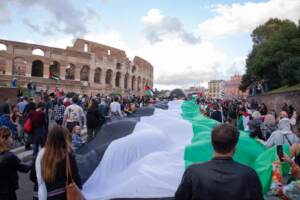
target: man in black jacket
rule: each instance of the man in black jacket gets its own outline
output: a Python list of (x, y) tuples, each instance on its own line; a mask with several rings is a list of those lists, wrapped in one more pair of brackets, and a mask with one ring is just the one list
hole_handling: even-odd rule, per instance
[(214, 155), (212, 160), (207, 162), (192, 165), (188, 168), (186, 170), (183, 176), (182, 181), (175, 195), (175, 199), (180, 200), (259, 200), (263, 200), (262, 187), (259, 178), (254, 170), (242, 164), (235, 162), (232, 158), (236, 150), (236, 146), (238, 141), (239, 135), (238, 129), (228, 124), (222, 124), (213, 129), (211, 138), (214, 151)]
[(217, 104), (213, 106), (213, 112), (212, 112), (210, 117), (215, 120), (221, 123), (223, 122), (222, 112), (219, 110), (219, 106)]

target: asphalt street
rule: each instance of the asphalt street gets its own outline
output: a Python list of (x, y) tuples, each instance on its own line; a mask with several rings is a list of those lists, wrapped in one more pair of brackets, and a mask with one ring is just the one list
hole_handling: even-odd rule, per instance
[(29, 177), (29, 173), (25, 174), (23, 173), (19, 173), (19, 184), (20, 188), (17, 192), (17, 194), (18, 200), (31, 200), (32, 198), (33, 188), (33, 184), (30, 180)]

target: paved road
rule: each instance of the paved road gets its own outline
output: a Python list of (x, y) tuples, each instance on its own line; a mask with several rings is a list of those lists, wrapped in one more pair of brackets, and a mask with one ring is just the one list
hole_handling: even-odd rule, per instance
[(32, 198), (33, 187), (33, 183), (30, 181), (29, 177), (29, 173), (25, 174), (21, 173), (19, 173), (19, 184), (20, 188), (17, 192), (18, 200), (31, 200)]

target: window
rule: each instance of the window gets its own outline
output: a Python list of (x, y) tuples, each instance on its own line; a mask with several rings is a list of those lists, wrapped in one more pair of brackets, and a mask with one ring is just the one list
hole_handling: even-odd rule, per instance
[(32, 51), (32, 55), (43, 56), (45, 55), (43, 50), (39, 49), (35, 49)]
[(120, 70), (122, 65), (120, 64), (122, 63), (117, 63), (116, 68), (118, 70)]
[(7, 46), (4, 44), (0, 43), (0, 51), (7, 51)]
[(84, 52), (88, 52), (88, 44), (86, 42), (84, 45)]

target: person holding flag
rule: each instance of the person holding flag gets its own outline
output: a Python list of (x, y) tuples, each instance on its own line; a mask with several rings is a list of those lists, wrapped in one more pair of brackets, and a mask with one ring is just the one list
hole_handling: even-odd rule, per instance
[(148, 86), (148, 84), (147, 82), (144, 88), (146, 95), (152, 97), (154, 94), (153, 90)]

